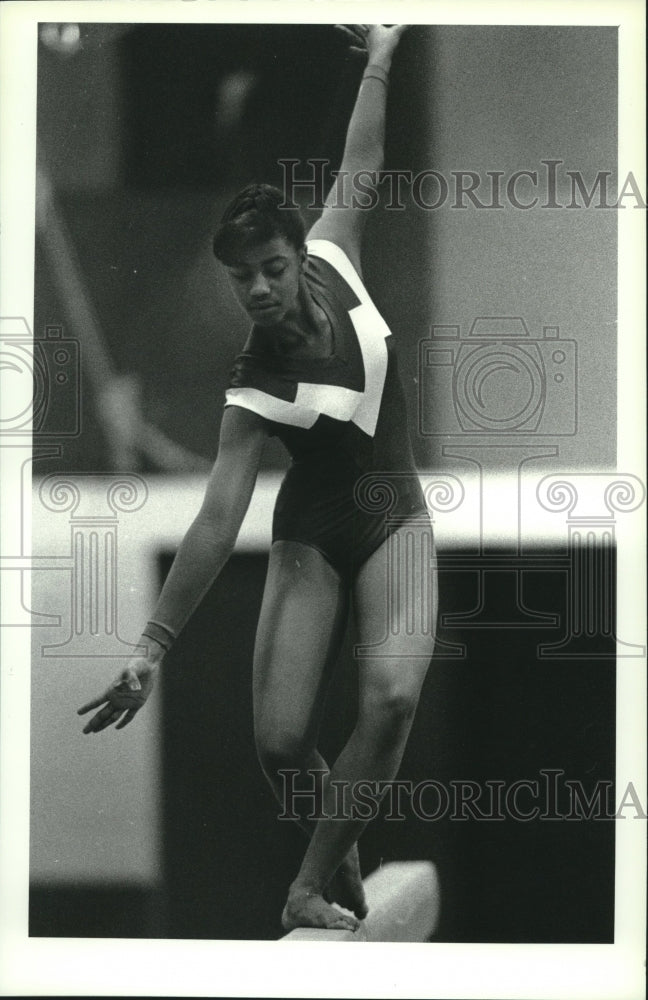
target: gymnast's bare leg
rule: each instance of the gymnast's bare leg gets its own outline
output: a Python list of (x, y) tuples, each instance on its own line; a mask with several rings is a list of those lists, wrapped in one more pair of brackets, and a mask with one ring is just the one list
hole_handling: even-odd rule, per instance
[[(293, 541), (278, 541), (272, 546), (263, 603), (256, 638), (254, 662), (254, 707), (256, 744), (261, 765), (280, 803), (285, 786), (280, 771), (287, 769), (300, 770), (302, 783), (308, 788), (312, 782), (312, 770), (328, 770), (328, 765), (317, 749), (317, 739), (327, 683), (340, 647), (348, 614), (349, 594), (336, 572), (315, 548)], [(354, 842), (329, 875), (323, 890), (328, 897), (363, 918), (366, 911), (357, 847)], [(324, 921), (327, 926), (355, 926), (348, 918), (326, 904)], [(306, 817), (313, 807), (307, 802), (298, 822), (310, 837), (315, 828), (315, 821)], [(302, 800), (297, 800), (294, 807), (299, 809)]]
[[(368, 645), (387, 640), (372, 657), (359, 659), (359, 713), (354, 732), (330, 772), (330, 780), (345, 782), (350, 786), (359, 781), (386, 781), (394, 778), (399, 767), (433, 649), (437, 602), (436, 568), (430, 527), (410, 522), (384, 543), (363, 566), (355, 582), (354, 603), (360, 645)], [(337, 922), (324, 898), (327, 884), (366, 826), (366, 820), (350, 816), (342, 820), (322, 818), (318, 821), (298, 875), (291, 886), (282, 919), (287, 930), (298, 926), (357, 927), (357, 921)], [(400, 627), (395, 635), (388, 630), (388, 615), (398, 614)], [(389, 572), (390, 559), (399, 561), (400, 571), (394, 584), (394, 572)], [(331, 816), (335, 807), (331, 800), (327, 810), (325, 793), (325, 810)]]

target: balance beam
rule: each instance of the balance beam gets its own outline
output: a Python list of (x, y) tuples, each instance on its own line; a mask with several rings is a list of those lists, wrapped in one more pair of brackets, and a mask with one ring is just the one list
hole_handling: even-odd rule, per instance
[(429, 940), (437, 925), (440, 907), (440, 890), (435, 866), (429, 861), (391, 862), (371, 873), (364, 882), (369, 913), (357, 931), (313, 928), (296, 928), (280, 939), (284, 941), (393, 942), (423, 942)]

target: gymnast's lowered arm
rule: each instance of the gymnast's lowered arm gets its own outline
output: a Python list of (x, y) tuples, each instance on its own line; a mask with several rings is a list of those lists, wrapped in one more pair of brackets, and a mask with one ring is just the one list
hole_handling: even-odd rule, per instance
[(146, 701), (152, 690), (158, 668), (173, 639), (178, 635), (231, 555), (253, 492), (267, 431), (265, 420), (254, 413), (237, 406), (228, 406), (224, 411), (217, 458), (209, 478), (202, 506), (181, 543), (151, 619), (146, 626), (139, 643), (146, 650), (145, 654), (133, 657), (122, 672), (105, 691), (78, 710), (78, 715), (100, 709), (84, 726), (83, 733), (96, 733), (113, 724), (119, 729), (128, 724)]
[[(367, 63), (347, 131), (342, 163), (338, 177), (327, 196), (321, 216), (309, 231), (307, 240), (326, 239), (340, 246), (345, 252), (360, 275), (362, 276), (360, 255), (362, 235), (368, 211), (375, 203), (370, 192), (376, 185), (378, 172), (383, 168), (384, 159), (385, 119), (387, 91), (393, 53), (406, 26), (365, 25), (335, 26), (351, 39), (351, 51), (367, 56)], [(356, 192), (354, 179), (359, 182)]]

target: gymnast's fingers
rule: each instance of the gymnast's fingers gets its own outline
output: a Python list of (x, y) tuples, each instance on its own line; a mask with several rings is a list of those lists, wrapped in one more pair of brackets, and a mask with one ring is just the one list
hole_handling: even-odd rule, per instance
[(86, 703), (76, 711), (78, 715), (82, 715), (95, 708), (96, 708), (105, 703), (109, 700), (109, 688), (99, 696)]
[(348, 40), (355, 43), (356, 46), (365, 46), (366, 42), (366, 38), (364, 34), (356, 29), (356, 26), (349, 26), (340, 24), (336, 24), (335, 27), (339, 32), (344, 34)]
[(107, 728), (117, 722), (122, 714), (123, 710), (114, 710), (101, 724), (96, 727), (95, 732), (101, 731)]
[[(109, 724), (115, 714), (115, 710), (113, 706), (109, 704), (91, 718), (87, 723), (83, 729), (84, 734), (94, 733), (100, 731)], [(120, 711), (116, 717), (118, 718), (121, 713)]]
[(130, 723), (137, 713), (138, 709), (129, 709), (125, 714), (121, 720), (116, 724), (115, 729), (121, 729)]

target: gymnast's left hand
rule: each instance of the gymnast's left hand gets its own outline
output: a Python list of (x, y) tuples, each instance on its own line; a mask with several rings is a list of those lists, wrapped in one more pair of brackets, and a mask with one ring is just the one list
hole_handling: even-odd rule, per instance
[(391, 56), (408, 25), (367, 25), (363, 24), (351, 25), (336, 24), (335, 28), (344, 35), (349, 43), (349, 51), (356, 55), (367, 56), (369, 62), (382, 56)]
[(99, 732), (114, 724), (116, 729), (120, 729), (129, 724), (145, 703), (153, 689), (158, 666), (145, 657), (134, 657), (116, 679), (98, 696), (88, 702), (79, 709), (77, 714), (83, 715), (95, 708), (101, 708), (85, 725), (83, 733), (87, 734)]

